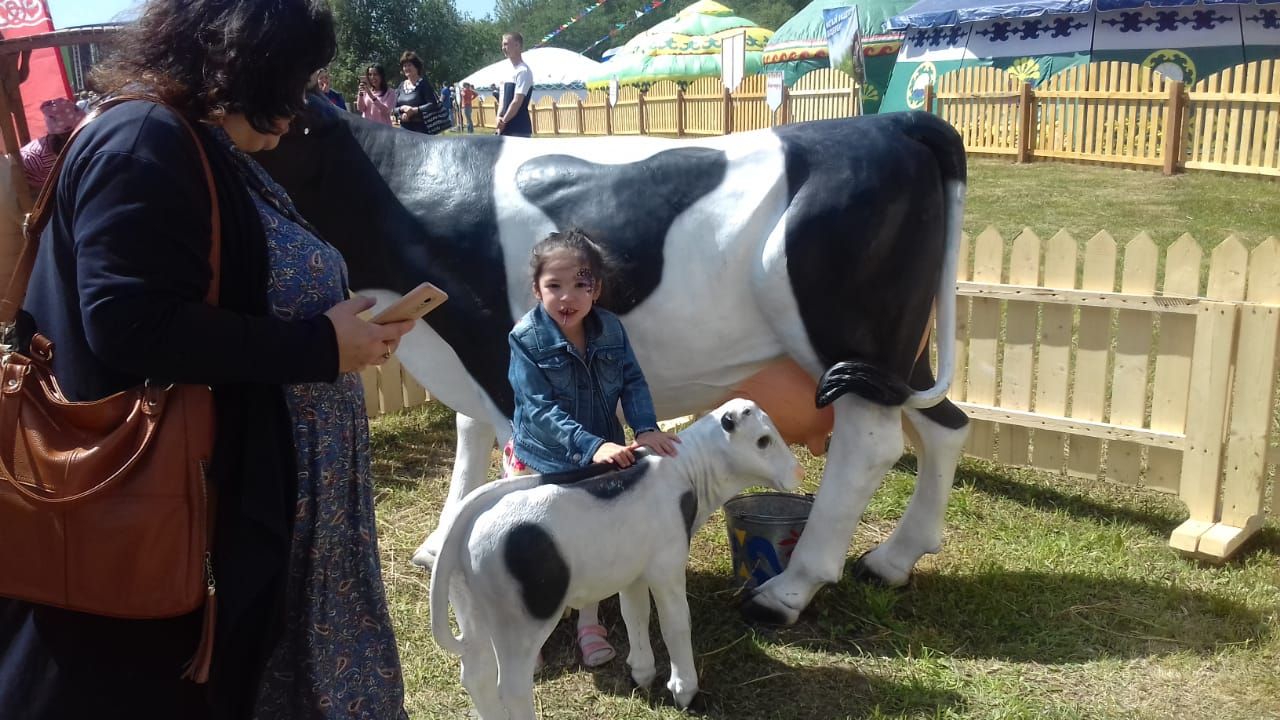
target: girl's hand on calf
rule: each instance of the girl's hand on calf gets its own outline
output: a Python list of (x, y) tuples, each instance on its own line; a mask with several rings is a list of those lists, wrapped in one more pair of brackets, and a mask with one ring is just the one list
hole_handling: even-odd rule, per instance
[(634, 454), (632, 449), (615, 443), (605, 442), (597, 449), (592, 459), (594, 463), (608, 463), (616, 465), (621, 468), (626, 468), (634, 463)]
[(676, 434), (655, 430), (642, 433), (636, 436), (636, 444), (650, 449), (662, 456), (673, 457), (677, 455), (677, 445), (682, 443)]

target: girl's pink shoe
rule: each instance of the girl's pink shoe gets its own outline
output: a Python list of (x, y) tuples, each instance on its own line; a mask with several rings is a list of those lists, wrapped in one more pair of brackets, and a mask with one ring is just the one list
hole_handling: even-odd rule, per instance
[(579, 629), (577, 635), (583, 662), (586, 667), (593, 668), (606, 664), (616, 656), (615, 650), (606, 639), (607, 631), (602, 625), (588, 625)]

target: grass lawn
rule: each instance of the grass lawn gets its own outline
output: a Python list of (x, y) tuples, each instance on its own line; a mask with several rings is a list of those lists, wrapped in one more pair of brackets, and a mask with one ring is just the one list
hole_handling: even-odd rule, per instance
[[(822, 591), (796, 627), (753, 628), (738, 617), (722, 516), (718, 513), (694, 539), (689, 570), (689, 591), (704, 716), (726, 720), (878, 718), (1280, 718), (1280, 527), (1273, 521), (1231, 562), (1217, 567), (1184, 560), (1166, 547), (1168, 535), (1187, 514), (1176, 498), (1132, 487), (1060, 478), (967, 461), (961, 468), (948, 511), (944, 552), (923, 559), (909, 588), (894, 591), (865, 587), (846, 579)], [(1144, 229), (1162, 246), (1186, 231), (1210, 247), (1234, 230), (1251, 245), (1280, 232), (1280, 183), (1196, 173), (1167, 179), (1158, 174), (1052, 163), (1018, 166), (1002, 161), (972, 161), (967, 231), (994, 225), (1008, 238), (1029, 224), (1044, 238), (1065, 227), (1081, 241), (1106, 228), (1122, 243)], [(400, 645), (410, 714), (415, 718), (467, 718), (470, 703), (458, 680), (459, 661), (436, 647), (429, 630), (428, 577), (408, 560), (435, 522), (447, 491), (454, 449), (453, 414), (438, 404), (375, 420), (373, 438), (383, 570)], [(631, 720), (680, 717), (665, 691), (665, 657), (653, 618), (660, 671), (652, 693), (632, 689), (625, 668), (625, 635), (614, 599), (601, 608), (620, 658), (597, 672), (580, 667), (570, 624), (562, 623), (548, 643), (547, 667), (535, 685), (540, 717), (577, 720)], [(914, 482), (908, 455), (876, 495), (850, 550), (850, 561), (887, 536), (903, 511)], [(809, 490), (815, 489), (824, 462), (800, 451)]]

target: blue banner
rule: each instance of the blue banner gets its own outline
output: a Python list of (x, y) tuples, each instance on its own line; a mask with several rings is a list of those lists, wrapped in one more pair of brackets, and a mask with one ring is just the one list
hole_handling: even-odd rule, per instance
[(855, 5), (846, 7), (828, 8), (823, 10), (825, 32), (827, 40), (830, 65), (852, 77), (861, 85), (864, 77), (863, 56), (858, 11)]

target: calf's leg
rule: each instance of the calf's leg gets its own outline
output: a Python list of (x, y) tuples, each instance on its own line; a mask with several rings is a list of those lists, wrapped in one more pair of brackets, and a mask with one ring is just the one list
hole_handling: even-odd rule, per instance
[(621, 614), (627, 631), (629, 651), (626, 661), (631, 671), (632, 678), (638, 687), (646, 688), (651, 685), (656, 674), (653, 650), (649, 634), (649, 621), (650, 605), (648, 584), (643, 579), (639, 579), (619, 593)]
[(650, 585), (658, 612), (662, 635), (670, 656), (671, 664), (671, 675), (666, 687), (672, 692), (678, 707), (687, 708), (697, 694), (698, 683), (692, 648), (690, 615), (687, 601), (684, 568), (682, 563), (678, 572), (672, 573), (663, 583)]

